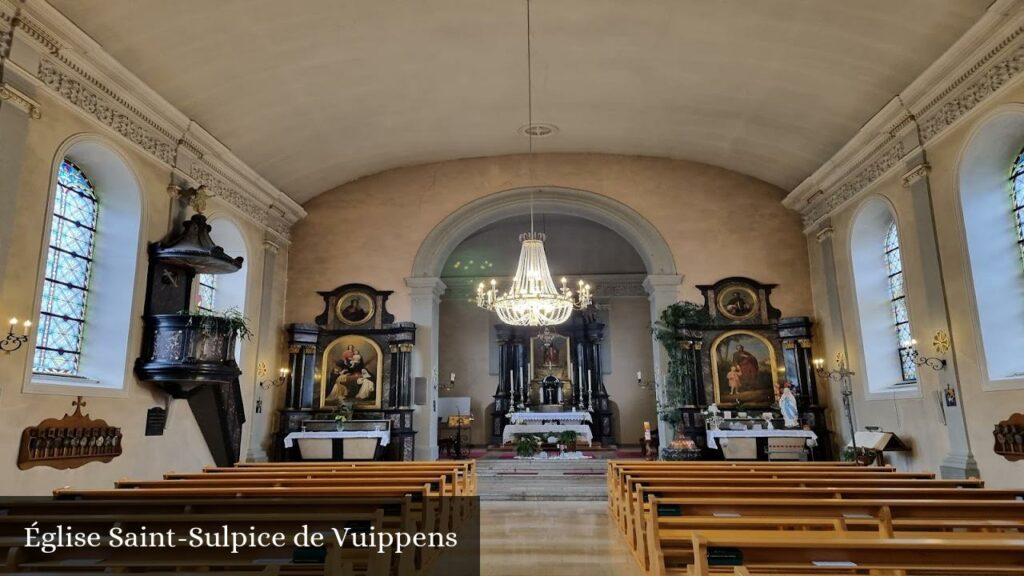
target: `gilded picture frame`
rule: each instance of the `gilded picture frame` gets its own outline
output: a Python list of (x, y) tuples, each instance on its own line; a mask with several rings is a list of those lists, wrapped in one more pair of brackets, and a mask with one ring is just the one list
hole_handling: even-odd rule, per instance
[(757, 315), (760, 309), (760, 302), (757, 293), (748, 286), (741, 284), (729, 284), (718, 291), (715, 300), (717, 309), (722, 316), (733, 321), (741, 321), (750, 319)]
[(775, 348), (769, 340), (760, 334), (746, 330), (733, 330), (721, 334), (711, 344), (711, 372), (715, 403), (721, 406), (735, 405), (739, 401), (752, 406), (767, 406), (777, 401), (779, 392), (779, 380), (778, 361)]
[(562, 381), (573, 381), (574, 377), (569, 373), (570, 341), (568, 337), (548, 332), (537, 336), (531, 337), (530, 342), (530, 361), (532, 373), (528, 375), (530, 381), (540, 381), (549, 376), (553, 376)]
[(382, 404), (383, 353), (378, 344), (372, 339), (359, 335), (344, 335), (334, 340), (325, 348), (321, 361), (321, 374), (320, 405), (325, 408), (335, 407), (343, 400), (352, 401), (354, 409), (363, 410), (380, 409)]
[(356, 326), (364, 324), (373, 318), (375, 311), (375, 300), (372, 295), (360, 290), (351, 290), (339, 296), (335, 305), (335, 317), (342, 323), (351, 326)]

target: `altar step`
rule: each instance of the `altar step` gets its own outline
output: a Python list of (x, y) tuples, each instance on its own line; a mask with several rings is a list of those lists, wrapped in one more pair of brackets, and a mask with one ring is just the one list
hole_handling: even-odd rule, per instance
[(607, 463), (603, 460), (574, 460), (552, 461), (520, 460), (477, 460), (478, 488), (481, 500), (603, 500), (607, 499), (606, 474)]

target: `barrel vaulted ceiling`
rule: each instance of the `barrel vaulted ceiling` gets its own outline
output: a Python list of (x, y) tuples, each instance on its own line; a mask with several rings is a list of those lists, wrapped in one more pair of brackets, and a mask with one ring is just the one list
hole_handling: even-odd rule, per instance
[[(131, 71), (210, 132), (268, 180), (300, 202), (353, 179), (394, 167), (440, 160), (526, 152), (528, 142), (517, 130), (527, 122), (526, 0), (50, 0), (60, 10)], [(534, 141), (537, 152), (596, 152), (681, 158), (717, 165), (791, 189), (823, 163), (878, 110), (948, 48), (981, 16), (991, 0), (532, 0), (534, 121), (557, 124), (558, 133)]]

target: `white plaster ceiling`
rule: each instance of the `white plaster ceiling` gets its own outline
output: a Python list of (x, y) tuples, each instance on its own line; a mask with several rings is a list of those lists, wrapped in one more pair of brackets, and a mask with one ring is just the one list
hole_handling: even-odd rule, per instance
[[(268, 180), (300, 202), (353, 179), (390, 168), (438, 160), (526, 152), (527, 142), (516, 130), (527, 121), (525, 0), (50, 0), (59, 9), (130, 70), (217, 137)], [(560, 133), (534, 142), (537, 152), (600, 152), (682, 158), (721, 166), (791, 189), (833, 154), (867, 119), (916, 77), (978, 19), (992, 0), (533, 0), (534, 121), (555, 123)]]

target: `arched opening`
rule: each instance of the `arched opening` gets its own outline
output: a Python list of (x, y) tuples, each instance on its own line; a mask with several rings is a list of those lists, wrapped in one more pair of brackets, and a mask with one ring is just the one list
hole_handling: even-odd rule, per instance
[[(67, 374), (33, 373), (24, 391), (58, 394), (126, 395), (127, 391), (125, 383), (130, 380), (130, 350), (137, 327), (134, 296), (136, 292), (138, 265), (143, 245), (143, 196), (136, 177), (127, 161), (100, 137), (92, 135), (78, 135), (66, 141), (55, 154), (44, 230), (51, 231), (55, 220), (64, 216), (55, 214), (59, 171), (66, 160), (80, 169), (88, 178), (95, 191), (96, 207), (94, 242), (88, 281), (88, 298), (81, 324), (80, 357), (76, 371)], [(41, 255), (37, 294), (41, 294), (48, 284), (47, 265), (50, 252), (54, 250), (47, 234)], [(45, 311), (41, 296), (36, 299), (35, 315), (38, 320)], [(36, 345), (40, 337), (37, 331), (31, 344)]]
[[(650, 378), (654, 369), (650, 336), (649, 304), (642, 283), (646, 275), (645, 264), (637, 251), (621, 236), (603, 225), (576, 216), (537, 214), (534, 219), (536, 230), (546, 234), (545, 246), (549, 265), (554, 278), (568, 277), (570, 285), (582, 277), (595, 288), (594, 304), (599, 319), (605, 326), (601, 362), (604, 383), (610, 398), (618, 407), (615, 435), (620, 443), (635, 443), (645, 421), (656, 421), (655, 396), (636, 385), (636, 373), (641, 372)], [(439, 314), (439, 371), (445, 380), (456, 374), (458, 383), (454, 391), (441, 391), (440, 396), (467, 398), (475, 418), (469, 439), (476, 446), (486, 445), (491, 436), (491, 413), (485, 409), (493, 400), (498, 380), (499, 349), (496, 343), (496, 316), (475, 304), (475, 285), (496, 277), (501, 286), (508, 286), (516, 267), (520, 250), (519, 235), (530, 230), (530, 216), (523, 215), (507, 218), (486, 226), (469, 236), (454, 249), (444, 265), (441, 279), (447, 288), (441, 299)], [(557, 325), (551, 331), (561, 334)]]
[[(412, 319), (417, 325), (417, 344), (413, 356), (414, 376), (422, 376), (430, 382), (426, 402), (418, 408), (415, 424), (417, 431), (417, 453), (419, 458), (437, 458), (436, 399), (438, 395), (440, 322), (440, 298), (447, 287), (443, 279), (449, 258), (459, 245), (476, 233), (504, 220), (528, 215), (531, 210), (550, 217), (569, 216), (595, 224), (617, 235), (633, 250), (643, 265), (642, 284), (647, 300), (645, 321), (649, 326), (664, 308), (677, 301), (681, 277), (677, 274), (674, 256), (660, 232), (639, 213), (622, 203), (595, 193), (568, 188), (545, 187), (512, 189), (487, 196), (465, 205), (448, 216), (433, 229), (418, 250), (411, 276), (405, 280), (410, 290)], [(653, 365), (663, 370), (667, 363), (661, 361), (661, 348), (648, 333), (643, 341), (650, 350)], [(661, 442), (666, 443), (671, 439), (670, 428), (659, 422)], [(518, 255), (517, 247), (510, 257)]]
[(966, 147), (959, 165), (959, 191), (964, 237), (969, 262), (970, 288), (981, 362), (985, 376), (983, 387), (997, 389), (1024, 387), (1024, 357), (1019, 353), (1024, 347), (1024, 273), (1015, 212), (1014, 182), (1010, 179), (1017, 158), (1024, 147), (1024, 104), (1005, 107), (977, 128)]

